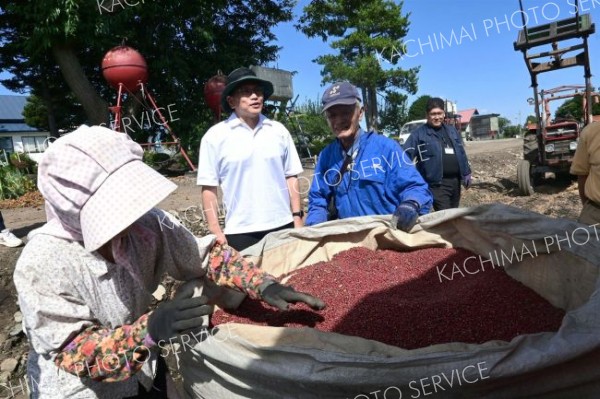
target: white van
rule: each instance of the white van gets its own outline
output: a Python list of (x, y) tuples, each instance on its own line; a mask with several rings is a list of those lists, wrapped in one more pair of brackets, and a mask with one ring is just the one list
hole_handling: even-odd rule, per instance
[(402, 127), (398, 136), (392, 137), (395, 139), (402, 145), (404, 144), (412, 132), (418, 128), (426, 123), (427, 121), (425, 118), (420, 120), (415, 120), (405, 123)]

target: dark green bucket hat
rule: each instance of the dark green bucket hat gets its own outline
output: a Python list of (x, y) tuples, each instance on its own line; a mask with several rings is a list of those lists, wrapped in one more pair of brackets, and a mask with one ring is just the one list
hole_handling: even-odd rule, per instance
[(223, 91), (221, 97), (221, 103), (224, 110), (230, 113), (233, 111), (230, 107), (227, 101), (227, 97), (240, 85), (247, 82), (254, 82), (258, 84), (263, 88), (264, 94), (264, 100), (267, 100), (273, 93), (274, 89), (271, 82), (258, 78), (254, 72), (250, 69), (245, 67), (237, 68), (229, 74), (227, 78), (227, 85)]

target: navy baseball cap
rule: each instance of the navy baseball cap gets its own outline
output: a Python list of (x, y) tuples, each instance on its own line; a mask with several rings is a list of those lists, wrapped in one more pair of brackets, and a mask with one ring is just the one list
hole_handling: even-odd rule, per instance
[(357, 100), (361, 101), (357, 88), (349, 82), (336, 82), (326, 89), (323, 95), (322, 100), (323, 112), (335, 105), (351, 105), (355, 104)]

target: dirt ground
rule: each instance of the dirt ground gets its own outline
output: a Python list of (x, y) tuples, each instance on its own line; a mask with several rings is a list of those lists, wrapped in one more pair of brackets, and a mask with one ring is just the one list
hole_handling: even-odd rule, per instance
[[(472, 206), (489, 203), (502, 203), (553, 217), (576, 219), (581, 209), (576, 182), (570, 179), (549, 180), (536, 188), (536, 193), (529, 197), (519, 196), (516, 175), (516, 165), (521, 156), (522, 139), (508, 139), (465, 143), (473, 173), (473, 186), (467, 191), (463, 191), (461, 206)], [(26, 398), (20, 392), (20, 387), (24, 387), (23, 378), (28, 347), (24, 334), (18, 331), (18, 311), (16, 291), (12, 279), (13, 269), (23, 248), (7, 248), (0, 245), (0, 320), (4, 320), (0, 329), (0, 393), (3, 397)], [(170, 178), (180, 187), (158, 206), (163, 209), (176, 212), (181, 216), (186, 215), (188, 220), (198, 220), (200, 201), (200, 190), (195, 184), (195, 174), (189, 173), (182, 176)], [(27, 233), (45, 223), (45, 217), (43, 205), (6, 209), (6, 204), (0, 203), (0, 207), (7, 226), (18, 236), (25, 239)], [(202, 234), (206, 231), (201, 223), (193, 223), (192, 228), (195, 234)], [(301, 180), (301, 192), (307, 192), (308, 178)], [(305, 176), (312, 176), (312, 170), (306, 169)], [(12, 386), (12, 397), (10, 390), (7, 386)]]

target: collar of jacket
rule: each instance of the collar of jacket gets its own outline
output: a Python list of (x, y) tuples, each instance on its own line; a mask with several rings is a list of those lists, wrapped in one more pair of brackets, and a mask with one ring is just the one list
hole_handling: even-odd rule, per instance
[(428, 124), (425, 124), (427, 134), (431, 135), (436, 133), (442, 130), (442, 129), (446, 129), (445, 125), (443, 123), (441, 126), (439, 130), (436, 130)]
[[(339, 149), (343, 157), (348, 153), (353, 154), (357, 154), (363, 141), (370, 135), (366, 133), (363, 129), (359, 127), (357, 134), (353, 143), (349, 151), (346, 151), (342, 145), (340, 139), (336, 138), (336, 141), (339, 147)], [(353, 156), (356, 157), (356, 155)]]

